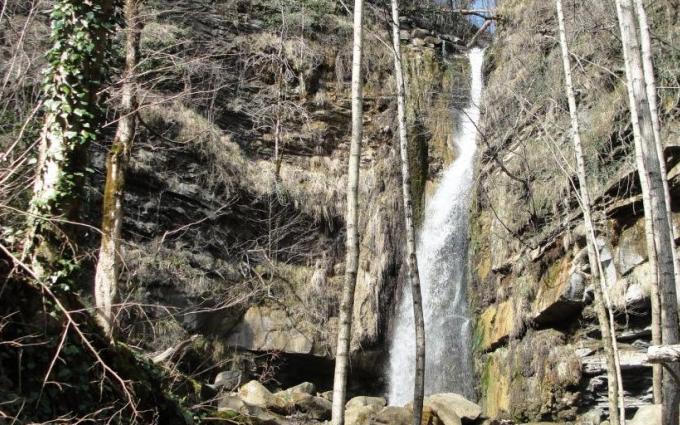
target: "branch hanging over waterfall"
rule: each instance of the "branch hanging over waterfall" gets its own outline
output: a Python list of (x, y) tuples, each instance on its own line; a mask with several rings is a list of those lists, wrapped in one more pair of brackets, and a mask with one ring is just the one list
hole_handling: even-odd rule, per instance
[(456, 13), (468, 16), (474, 16), (482, 18), (488, 20), (493, 20), (497, 19), (498, 15), (495, 9), (456, 9), (447, 11), (451, 13)]
[(438, 11), (443, 14), (458, 14), (466, 16), (473, 16), (481, 18), (489, 21), (498, 20), (496, 21), (502, 20), (502, 15), (498, 14), (497, 10), (495, 8), (485, 9), (453, 9), (445, 7), (439, 6), (435, 6)]
[(473, 47), (476, 41), (481, 34), (482, 34), (491, 26), (492, 22), (491, 20), (487, 20), (479, 29), (468, 43), (467, 46), (469, 48)]

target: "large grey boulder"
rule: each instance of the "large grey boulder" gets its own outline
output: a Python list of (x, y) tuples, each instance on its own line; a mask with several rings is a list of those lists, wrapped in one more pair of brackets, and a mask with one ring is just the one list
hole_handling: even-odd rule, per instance
[(632, 420), (628, 421), (628, 425), (662, 425), (662, 407), (659, 403), (655, 405), (651, 405), (641, 406), (638, 410), (634, 416)]
[(422, 28), (416, 28), (412, 30), (412, 36), (415, 38), (424, 38), (431, 35), (431, 33), (429, 30)]
[(386, 406), (387, 403), (385, 399), (381, 397), (375, 397), (359, 396), (353, 398), (346, 403), (345, 408), (350, 409), (357, 407), (363, 406), (367, 407), (371, 410), (376, 413)]
[[(480, 416), (482, 412), (481, 407), (475, 403), (468, 400), (464, 397), (455, 393), (441, 393), (432, 395), (426, 398), (426, 403), (430, 405), (438, 417), (444, 421), (445, 425), (449, 425), (448, 424), (443, 416), (451, 416), (448, 414), (453, 413), (457, 418), (473, 421), (477, 420)], [(455, 421), (453, 417), (451, 421)]]
[[(424, 410), (430, 410), (438, 418), (443, 425), (460, 425), (463, 420), (470, 422), (475, 421), (480, 418), (482, 411), (481, 407), (475, 403), (468, 400), (459, 394), (451, 393), (432, 394), (424, 399)], [(411, 412), (413, 411), (413, 403), (409, 402), (405, 407)]]
[(624, 230), (618, 238), (618, 245), (615, 254), (616, 263), (621, 274), (626, 275), (635, 267), (641, 264), (647, 260), (646, 243), (643, 220), (641, 220), (634, 225)]
[(219, 399), (218, 404), (218, 412), (235, 412), (240, 414), (245, 415), (249, 414), (249, 409), (245, 402), (239, 397), (235, 395), (225, 395)]
[(286, 412), (287, 408), (287, 404), (284, 399), (271, 393), (267, 388), (257, 381), (253, 380), (240, 388), (238, 394), (241, 400), (249, 405), (255, 406), (275, 412)]
[(224, 388), (230, 390), (234, 389), (241, 384), (242, 376), (242, 372), (238, 370), (230, 370), (218, 373), (213, 383), (213, 387), (217, 389)]
[(578, 425), (600, 425), (604, 415), (603, 411), (599, 408), (595, 408), (587, 412), (580, 416), (577, 422)]
[(346, 408), (345, 413), (345, 425), (371, 425), (372, 420), (376, 413), (374, 409), (367, 405), (362, 405), (356, 404)]
[(327, 420), (331, 418), (332, 406), (331, 402), (323, 398), (304, 393), (297, 392), (291, 395), (292, 408), (296, 411), (304, 413), (308, 419), (321, 420)]
[(260, 407), (248, 404), (235, 395), (225, 395), (218, 401), (218, 412), (232, 412), (244, 417), (248, 418), (248, 423), (260, 425), (292, 425), (292, 422), (283, 417)]
[(316, 390), (316, 388), (314, 384), (309, 382), (304, 382), (284, 390), (284, 392), (289, 393), (299, 393), (314, 394)]
[(294, 404), (294, 400), (301, 397), (299, 395), (306, 395), (310, 396), (315, 394), (316, 388), (314, 384), (309, 382), (305, 382), (284, 390), (277, 392), (273, 395), (280, 398), (289, 404)]
[(440, 421), (444, 425), (462, 425), (461, 419), (456, 413), (455, 409), (450, 405), (446, 404), (440, 400), (428, 400), (426, 403), (428, 407), (430, 407), (435, 415)]
[(387, 406), (380, 411), (374, 418), (374, 423), (377, 425), (411, 425), (412, 421), (412, 412), (407, 409), (403, 407), (395, 406)]

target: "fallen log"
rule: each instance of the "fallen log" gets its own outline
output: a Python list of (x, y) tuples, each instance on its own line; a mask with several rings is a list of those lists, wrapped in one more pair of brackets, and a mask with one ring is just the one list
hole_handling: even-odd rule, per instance
[(676, 345), (661, 345), (649, 346), (647, 354), (649, 364), (650, 363), (667, 363), (676, 362), (680, 361), (680, 344)]

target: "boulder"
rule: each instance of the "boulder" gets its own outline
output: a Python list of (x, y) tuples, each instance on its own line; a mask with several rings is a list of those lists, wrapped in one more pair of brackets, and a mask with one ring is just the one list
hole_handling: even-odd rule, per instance
[(386, 406), (387, 403), (385, 399), (381, 397), (375, 397), (359, 396), (353, 398), (346, 403), (345, 408), (350, 409), (361, 406), (367, 407), (376, 413)]
[(374, 409), (366, 405), (360, 405), (356, 404), (346, 408), (345, 413), (345, 425), (371, 425), (372, 418), (374, 417), (376, 413)]
[(219, 400), (218, 405), (218, 412), (226, 413), (249, 418), (247, 423), (261, 425), (290, 425), (291, 422), (282, 417), (257, 406), (249, 405), (241, 400), (238, 396), (232, 395), (226, 395)]
[(279, 415), (257, 408), (259, 409), (248, 416), (248, 423), (255, 425), (296, 425), (300, 422), (289, 420)]
[(603, 411), (599, 408), (594, 409), (589, 411), (580, 416), (579, 420), (577, 422), (578, 425), (600, 425), (604, 415)]
[(230, 370), (218, 373), (213, 383), (213, 387), (218, 389), (223, 388), (230, 390), (236, 388), (240, 385), (242, 377), (242, 372), (238, 370)]
[(304, 413), (309, 419), (320, 420), (327, 420), (331, 418), (332, 404), (331, 402), (323, 398), (304, 393), (292, 393), (292, 404), (295, 410)]
[(295, 393), (301, 393), (313, 395), (316, 390), (315, 384), (308, 382), (305, 382), (289, 388), (285, 390), (275, 393), (276, 396), (287, 397)]
[(239, 397), (235, 395), (224, 395), (218, 402), (218, 412), (234, 412), (245, 415), (250, 413), (248, 407), (244, 401)]
[[(441, 425), (441, 422), (432, 409), (430, 405), (424, 405), (423, 409), (423, 413), (421, 419), (421, 425)], [(409, 412), (412, 416), (412, 406), (409, 410)]]
[(442, 43), (442, 39), (432, 36), (428, 36), (424, 38), (424, 42), (429, 45), (429, 44), (436, 45), (441, 45)]
[[(423, 414), (421, 421), (421, 425), (462, 425), (461, 417), (455, 410), (459, 410), (461, 414), (471, 421), (478, 419), (481, 414), (481, 408), (477, 405), (467, 400), (463, 397), (457, 394), (451, 393), (443, 393), (426, 397), (424, 401)], [(413, 401), (406, 404), (405, 408), (412, 414), (413, 410)]]
[(462, 423), (461, 419), (456, 413), (455, 409), (451, 406), (447, 405), (439, 400), (426, 400), (427, 406), (431, 408), (433, 412), (443, 425), (461, 425)]
[(647, 260), (646, 240), (644, 226), (644, 220), (640, 219), (632, 226), (623, 230), (618, 240), (618, 245), (615, 251), (615, 257), (618, 270), (622, 275), (626, 275), (635, 267), (641, 264)]
[(448, 413), (453, 413), (458, 418), (473, 421), (477, 420), (480, 416), (482, 412), (481, 407), (475, 403), (468, 400), (464, 397), (458, 394), (452, 393), (441, 393), (428, 396), (425, 402), (431, 405), (438, 417), (448, 424), (442, 415), (448, 416)]
[(393, 406), (387, 406), (380, 411), (374, 418), (374, 422), (376, 425), (380, 424), (391, 425), (411, 425), (412, 419), (412, 412), (407, 409), (403, 407)]
[(247, 404), (276, 412), (286, 412), (288, 406), (284, 399), (271, 393), (267, 388), (257, 381), (253, 380), (240, 388), (237, 395)]
[(638, 306), (643, 306), (649, 302), (651, 292), (650, 279), (648, 278), (650, 271), (649, 261), (635, 267), (624, 277), (617, 282), (616, 285), (610, 286), (609, 293), (612, 303), (617, 307), (621, 308), (623, 307), (634, 308)]
[[(420, 425), (441, 425), (442, 423), (432, 409), (431, 405), (423, 403), (423, 415), (420, 419)], [(413, 415), (413, 402), (412, 401), (405, 404), (404, 409), (408, 410), (409, 415)]]
[(655, 405), (651, 405), (641, 406), (636, 413), (633, 418), (633, 419), (627, 422), (630, 425), (662, 425), (662, 406), (659, 404)]
[(412, 36), (415, 38), (424, 38), (430, 36), (430, 31), (426, 29), (420, 28), (416, 28), (412, 30)]
[(313, 354), (314, 338), (311, 334), (304, 333), (300, 330), (303, 326), (292, 319), (284, 310), (262, 306), (253, 306), (248, 309), (241, 321), (234, 329), (226, 342), (230, 345), (253, 351), (280, 351), (288, 353), (307, 354)]

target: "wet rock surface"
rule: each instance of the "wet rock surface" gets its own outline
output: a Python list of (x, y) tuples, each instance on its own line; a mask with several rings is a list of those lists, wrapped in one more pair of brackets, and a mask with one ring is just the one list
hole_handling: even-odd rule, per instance
[[(498, 11), (507, 21), (497, 23), (496, 42), (487, 50), (488, 72), (482, 129), (486, 142), (478, 159), (479, 183), (471, 220), (471, 281), (469, 293), (476, 310), (475, 343), (481, 405), (485, 414), (500, 421), (578, 423), (588, 412), (599, 411), (603, 421), (608, 415), (606, 370), (598, 322), (593, 303), (593, 287), (599, 284), (587, 258), (583, 221), (576, 190), (559, 167), (567, 163), (555, 160), (549, 140), (559, 140), (559, 151), (571, 158), (568, 109), (554, 110), (547, 99), (564, 97), (563, 83), (553, 79), (563, 73), (558, 43), (548, 42), (544, 34), (555, 34), (553, 7), (538, 0), (499, 4)], [(650, 342), (650, 270), (647, 256), (641, 190), (634, 162), (634, 152), (621, 131), (629, 125), (626, 114), (613, 116), (608, 112), (628, 110), (628, 99), (618, 85), (604, 84), (599, 71), (583, 69), (575, 85), (586, 89), (578, 95), (578, 109), (585, 149), (598, 156), (586, 165), (593, 206), (596, 238), (608, 297), (614, 309), (616, 331), (622, 356), (624, 394), (629, 416), (651, 402), (651, 368), (644, 363), (644, 353)], [(586, 8), (577, 6), (566, 13), (568, 21), (574, 17), (570, 45), (573, 55), (589, 54), (596, 39), (599, 66), (617, 66), (623, 62), (619, 41), (609, 33), (597, 31), (591, 23), (608, 19), (613, 9), (604, 4)], [(672, 137), (664, 137), (669, 146), (664, 147), (671, 194), (679, 192), (677, 149)], [(664, 122), (672, 133), (680, 127), (677, 114)], [(673, 201), (672, 223), (680, 221), (680, 205)], [(677, 23), (662, 24), (659, 18), (656, 31), (667, 32)], [(596, 142), (604, 138), (611, 143), (607, 146)], [(577, 35), (583, 30), (589, 34), (587, 38)], [(659, 70), (670, 65), (658, 62)], [(519, 53), (523, 61), (514, 60)]]

